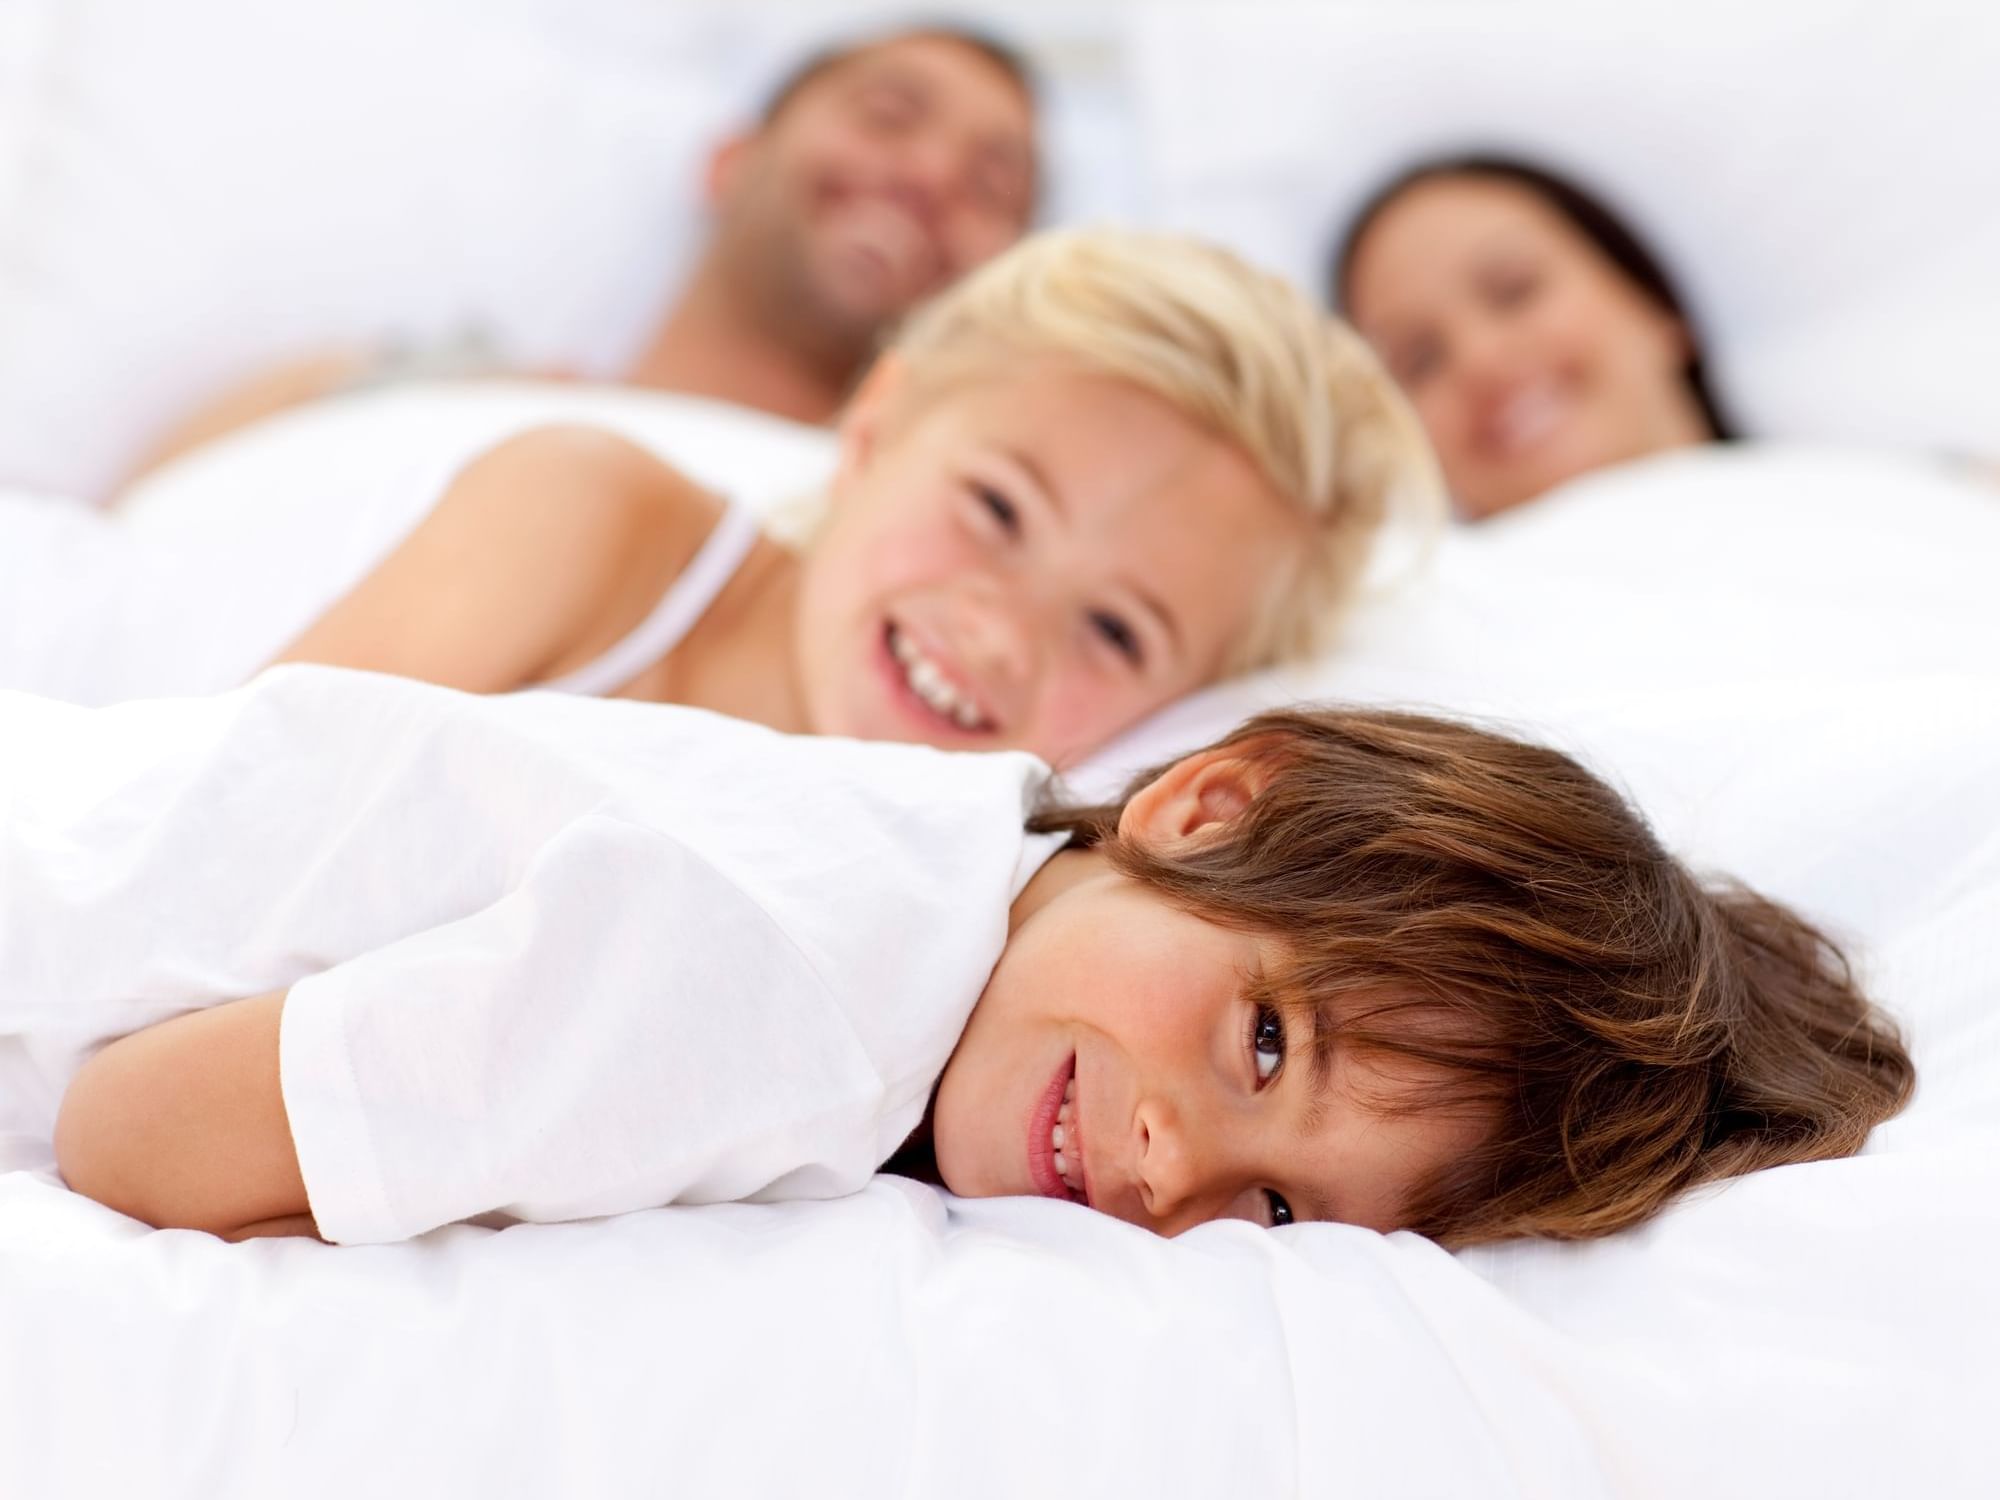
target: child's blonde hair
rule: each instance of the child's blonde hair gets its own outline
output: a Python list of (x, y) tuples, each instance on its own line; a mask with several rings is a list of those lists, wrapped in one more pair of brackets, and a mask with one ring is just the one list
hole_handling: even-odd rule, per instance
[(1442, 494), (1431, 453), (1414, 413), (1357, 333), (1316, 307), (1296, 286), (1217, 247), (1187, 236), (1103, 228), (1037, 233), (912, 314), (893, 343), (916, 395), (1034, 358), (1055, 358), (1136, 386), (1241, 450), (1305, 524), (1308, 537), (1287, 576), (1266, 592), (1259, 613), (1229, 662), (1232, 671), (1308, 656), (1327, 644), (1356, 587), (1382, 522), (1398, 506), (1429, 523), (1442, 513)]

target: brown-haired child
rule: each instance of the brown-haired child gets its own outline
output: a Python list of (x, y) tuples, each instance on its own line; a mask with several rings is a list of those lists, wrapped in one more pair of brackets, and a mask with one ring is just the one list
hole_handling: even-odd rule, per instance
[(146, 1221), (229, 1233), (316, 1232), (343, 1243), (395, 1239), (470, 1216), (571, 1219), (660, 1204), (848, 1192), (914, 1139), (957, 1194), (1066, 1197), (1169, 1235), (1218, 1216), (1416, 1229), (1454, 1244), (1527, 1234), (1592, 1235), (1640, 1222), (1689, 1185), (1760, 1166), (1850, 1153), (1910, 1092), (1910, 1058), (1826, 939), (1786, 910), (1735, 887), (1699, 885), (1604, 784), (1562, 754), (1436, 718), (1329, 708), (1269, 714), (1144, 779), (1116, 806), (1051, 811), (1044, 767), (1029, 757), (797, 738), (697, 711), (535, 695), (484, 699), (402, 680), (296, 667), (219, 698), (91, 710), (0, 696), (0, 857), (12, 898), (0, 918), (0, 1030), (112, 1041), (74, 1073), (55, 1134), (70, 1185)]

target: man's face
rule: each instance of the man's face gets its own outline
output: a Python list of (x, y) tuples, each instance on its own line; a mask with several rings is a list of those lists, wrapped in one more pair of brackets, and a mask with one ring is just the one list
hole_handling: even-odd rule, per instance
[(831, 356), (866, 357), (883, 325), (1019, 239), (1032, 215), (1036, 167), (1032, 102), (1012, 76), (974, 48), (946, 37), (916, 35), (881, 42), (841, 59), (810, 80), (763, 127), (720, 148), (710, 178), (721, 250), (749, 277), (768, 315)]

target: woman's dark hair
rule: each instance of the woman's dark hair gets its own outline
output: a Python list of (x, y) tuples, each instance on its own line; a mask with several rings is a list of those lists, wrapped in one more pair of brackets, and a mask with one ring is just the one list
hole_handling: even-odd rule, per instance
[(1736, 436), (1711, 387), (1704, 365), (1701, 340), (1693, 321), (1665, 269), (1622, 219), (1592, 194), (1542, 168), (1508, 157), (1471, 154), (1428, 160), (1406, 170), (1376, 191), (1350, 221), (1333, 261), (1332, 292), (1336, 305), (1345, 307), (1355, 252), (1373, 224), (1390, 205), (1419, 185), (1443, 179), (1464, 178), (1500, 182), (1530, 192), (1554, 209), (1649, 299), (1679, 320), (1688, 333), (1691, 356), (1683, 374), (1714, 439), (1727, 440)]

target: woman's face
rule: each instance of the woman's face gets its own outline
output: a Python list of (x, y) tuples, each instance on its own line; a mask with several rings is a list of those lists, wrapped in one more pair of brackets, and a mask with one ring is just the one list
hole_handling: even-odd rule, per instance
[(1704, 440), (1711, 434), (1684, 376), (1691, 352), (1686, 327), (1627, 278), (1590, 240), (1533, 190), (1504, 181), (1468, 176), (1423, 180), (1392, 201), (1371, 224), (1350, 260), (1346, 292), (1350, 316), (1410, 396), (1429, 433), (1460, 515), (1475, 520), (1529, 500), (1566, 480), (1601, 467)]
[(1151, 711), (1218, 676), (1304, 537), (1301, 523), (1246, 456), (1151, 395), (1120, 382), (1045, 363), (924, 395), (905, 394), (893, 355), (866, 382), (843, 423), (842, 464), (831, 491), (829, 516), (802, 570), (794, 648), (811, 732), (930, 743), (948, 749), (1026, 748), (1059, 765), (1075, 762)]

